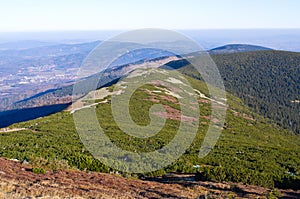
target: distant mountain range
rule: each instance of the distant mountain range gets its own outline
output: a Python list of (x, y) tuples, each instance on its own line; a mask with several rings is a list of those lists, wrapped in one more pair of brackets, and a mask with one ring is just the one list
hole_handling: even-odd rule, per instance
[(223, 46), (215, 48), (214, 48), (208, 51), (211, 54), (225, 54), (230, 53), (243, 52), (258, 51), (273, 50), (273, 49), (261, 46), (252, 45), (246, 44), (230, 44), (228, 45)]
[[(0, 56), (3, 57), (17, 57), (18, 59), (26, 57), (27, 59), (31, 57), (37, 58), (35, 57), (54, 56), (59, 56), (73, 54), (79, 53), (83, 53), (87, 51), (89, 52), (97, 46), (100, 42), (101, 41), (96, 41), (94, 42), (85, 43), (77, 44), (67, 44), (47, 45), (43, 45), (36, 47), (32, 48), (18, 49), (13, 49), (0, 51)], [(39, 44), (41, 43), (37, 43), (35, 44)]]
[(23, 41), (8, 42), (4, 43), (0, 43), (0, 50), (23, 50), (32, 48), (36, 48), (46, 46), (50, 46), (59, 45), (59, 43), (53, 42), (38, 41), (34, 40), (21, 40)]

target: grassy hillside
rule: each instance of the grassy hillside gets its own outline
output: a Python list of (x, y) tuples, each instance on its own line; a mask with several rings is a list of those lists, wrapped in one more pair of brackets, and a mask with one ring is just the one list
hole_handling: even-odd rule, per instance
[[(198, 179), (204, 180), (241, 182), (268, 187), (291, 188), (299, 189), (300, 181), (300, 137), (276, 125), (269, 120), (251, 112), (249, 108), (243, 104), (241, 100), (228, 94), (229, 109), (227, 111), (226, 123), (216, 147), (204, 158), (199, 158), (198, 153), (210, 120), (210, 100), (198, 96), (201, 119), (197, 135), (191, 146), (186, 153), (171, 165), (158, 171), (137, 176), (153, 176), (162, 175), (168, 172), (174, 172), (197, 173)], [(91, 156), (81, 142), (75, 128), (72, 116), (68, 110), (49, 116), (13, 125), (9, 128), (19, 128), (14, 132), (0, 132), (0, 156), (22, 160), (26, 160), (37, 167), (42, 167), (48, 169), (75, 168), (93, 171), (108, 172), (112, 170)], [(111, 95), (105, 98), (107, 102), (96, 105), (96, 110), (101, 126), (114, 144), (131, 151), (152, 151), (165, 145), (172, 139), (179, 124), (178, 119), (169, 117), (162, 131), (152, 138), (146, 139), (139, 139), (124, 134), (117, 126), (112, 117), (110, 106)], [(175, 98), (164, 93), (153, 93), (154, 85), (148, 84), (135, 91), (130, 103), (130, 112), (134, 121), (141, 125), (149, 124), (148, 110), (143, 109), (157, 103), (161, 103), (169, 107), (173, 114), (181, 113)], [(192, 86), (206, 95), (208, 90), (202, 82), (187, 77)], [(192, 165), (200, 165), (200, 169), (195, 169)], [(122, 175), (130, 175), (125, 173)]]

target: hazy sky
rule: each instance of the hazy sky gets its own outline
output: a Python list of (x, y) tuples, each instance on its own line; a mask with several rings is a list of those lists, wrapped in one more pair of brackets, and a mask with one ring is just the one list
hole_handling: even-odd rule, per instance
[(300, 0), (192, 0), (88, 0), (0, 0), (1, 5), (0, 10), (0, 31), (35, 31), (58, 30), (86, 30), (119, 29), (154, 28), (179, 29), (224, 29), (247, 28), (300, 28)]

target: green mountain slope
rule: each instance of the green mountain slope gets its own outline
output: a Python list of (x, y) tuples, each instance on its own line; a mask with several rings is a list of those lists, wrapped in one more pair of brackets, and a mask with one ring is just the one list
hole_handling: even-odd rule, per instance
[[(296, 133), (300, 134), (300, 104), (299, 100), (300, 96), (300, 53), (296, 53), (279, 51), (259, 51), (255, 52), (250, 52), (226, 54), (212, 55), (212, 57), (219, 69), (221, 76), (223, 77), (226, 90), (242, 99), (244, 103), (258, 113), (273, 120), (278, 124), (285, 128), (289, 128)], [(169, 63), (169, 66), (175, 68), (192, 77), (201, 79), (201, 77), (192, 67), (188, 66), (188, 63), (181, 61), (176, 61)]]
[[(171, 165), (155, 172), (139, 175), (140, 177), (161, 175), (170, 172), (197, 173), (197, 179), (240, 182), (269, 187), (291, 188), (298, 189), (300, 185), (300, 144), (300, 137), (264, 118), (250, 111), (248, 107), (244, 105), (240, 99), (228, 94), (227, 102), (229, 106), (226, 118), (226, 123), (216, 146), (205, 158), (199, 158), (198, 153), (210, 121), (210, 101), (205, 84), (198, 80), (186, 77), (192, 86), (204, 95), (197, 95), (200, 111), (200, 125), (196, 138), (184, 155), (177, 160)], [(47, 169), (56, 169), (73, 167), (84, 170), (107, 172), (112, 170), (93, 157), (82, 144), (76, 131), (71, 112), (69, 110), (27, 122), (16, 124), (10, 127), (15, 132), (0, 132), (0, 156), (22, 160), (26, 160), (37, 167), (43, 167)], [(169, 115), (153, 114), (159, 118), (166, 117), (166, 124), (160, 132), (151, 138), (145, 139), (135, 138), (123, 133), (113, 119), (110, 106), (111, 98), (116, 93), (111, 93), (103, 98), (99, 98), (95, 103), (86, 99), (82, 101), (84, 108), (76, 110), (83, 111), (95, 108), (99, 122), (107, 135), (115, 145), (131, 151), (146, 152), (155, 150), (167, 144), (173, 138), (180, 123), (177, 116), (180, 111), (176, 98), (166, 91), (163, 86), (154, 84), (146, 84), (135, 92), (130, 101), (130, 111), (133, 121), (141, 125), (149, 124), (150, 120), (148, 108), (157, 103), (163, 104), (167, 108)], [(200, 164), (199, 169), (193, 167)], [(112, 91), (113, 85), (107, 90)]]

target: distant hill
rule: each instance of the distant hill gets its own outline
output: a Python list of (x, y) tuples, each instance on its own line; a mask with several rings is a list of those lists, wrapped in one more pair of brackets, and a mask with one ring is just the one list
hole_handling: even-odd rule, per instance
[(0, 57), (14, 57), (18, 59), (24, 58), (25, 57), (26, 59), (30, 58), (34, 58), (48, 56), (58, 56), (74, 54), (80, 53), (89, 52), (93, 49), (99, 44), (100, 44), (100, 41), (96, 41), (92, 42), (79, 44), (67, 44), (49, 45), (51, 46), (46, 45), (37, 47), (24, 49), (20, 50), (21, 49), (13, 50), (6, 50), (0, 51)]
[[(9, 45), (14, 45), (12, 44), (0, 44), (0, 72), (2, 72), (2, 75), (7, 75), (16, 73), (22, 68), (26, 68), (29, 66), (40, 67), (44, 65), (54, 64), (61, 67), (62, 66), (68, 68), (70, 68), (75, 61), (75, 67), (79, 67), (84, 58), (101, 42), (99, 40), (94, 42), (78, 44), (66, 44), (48, 45), (31, 48), (20, 49), (13, 47), (17, 49), (1, 50), (2, 46)], [(40, 43), (36, 43), (37, 45)], [(5, 47), (2, 48), (5, 49)]]
[(48, 46), (58, 45), (58, 43), (54, 42), (47, 42), (31, 40), (21, 40), (23, 41), (10, 42), (0, 43), (0, 50), (21, 50), (33, 48)]
[(260, 46), (244, 44), (230, 44), (228, 45), (227, 45), (219, 47), (209, 50), (209, 53), (212, 54), (225, 54), (229, 53), (244, 52), (254, 51), (258, 51), (273, 50), (270, 48)]

